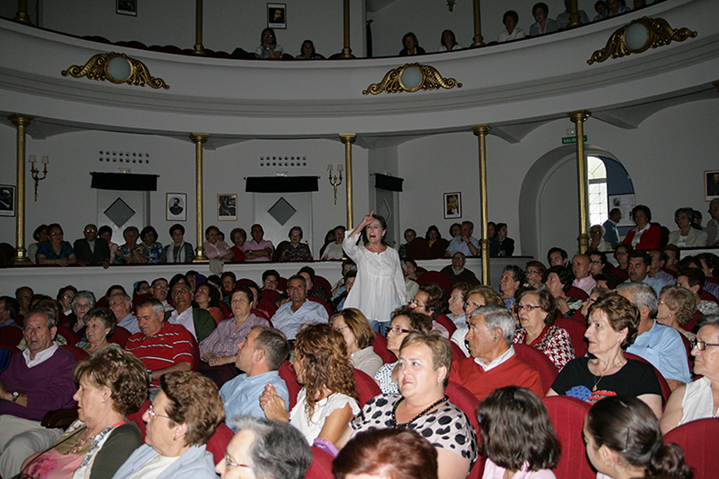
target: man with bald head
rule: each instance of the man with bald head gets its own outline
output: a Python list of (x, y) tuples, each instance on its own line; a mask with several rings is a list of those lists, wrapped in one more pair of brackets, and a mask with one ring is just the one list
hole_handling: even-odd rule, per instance
[(589, 297), (597, 284), (591, 274), (590, 265), (590, 259), (588, 255), (584, 254), (578, 254), (573, 257), (571, 266), (575, 279), (572, 284), (574, 286), (584, 291)]
[(110, 250), (107, 241), (103, 238), (98, 236), (98, 229), (96, 225), (92, 224), (87, 224), (83, 230), (84, 238), (76, 240), (73, 246), (78, 263), (82, 266), (91, 265), (101, 265), (105, 268), (108, 268), (110, 263)]

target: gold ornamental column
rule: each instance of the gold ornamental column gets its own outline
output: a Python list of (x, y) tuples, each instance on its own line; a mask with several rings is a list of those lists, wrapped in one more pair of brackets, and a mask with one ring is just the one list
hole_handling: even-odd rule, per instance
[(482, 270), (482, 281), (484, 285), (491, 286), (490, 271), (490, 261), (488, 231), (488, 216), (487, 193), (487, 177), (486, 154), (486, 136), (491, 129), (488, 124), (472, 125), (473, 132), (479, 139), (480, 194), (481, 220), (482, 231), (481, 248)]
[(474, 33), (473, 42), (470, 47), (478, 47), (484, 45), (483, 40), (481, 33), (481, 19), (480, 0), (473, 0), (474, 12)]
[(350, 43), (350, 0), (344, 0), (343, 7), (343, 19), (344, 41), (344, 46), (340, 58), (345, 59), (356, 58), (351, 52)]
[(25, 161), (26, 151), (25, 147), (26, 133), (26, 128), (34, 118), (34, 116), (15, 113), (7, 118), (17, 127), (17, 146), (16, 150), (17, 158), (17, 174), (16, 178), (17, 188), (17, 197), (16, 201), (17, 209), (16, 232), (16, 256), (13, 260), (13, 264), (20, 265), (33, 264), (26, 255), (24, 235), (25, 221)]
[(194, 53), (198, 55), (206, 55), (202, 42), (203, 42), (203, 0), (196, 0), (196, 42), (194, 46)]
[(203, 249), (204, 238), (203, 237), (203, 145), (207, 140), (210, 134), (200, 133), (193, 133), (189, 136), (195, 144), (196, 156), (196, 216), (197, 242), (196, 253), (193, 259), (193, 263), (206, 263), (210, 261), (205, 255)]
[(570, 21), (567, 27), (570, 28), (582, 25), (579, 20), (578, 5), (578, 0), (570, 0)]
[(584, 148), (584, 138), (583, 123), (589, 117), (591, 113), (585, 110), (579, 110), (568, 113), (572, 122), (576, 124), (575, 133), (576, 131), (578, 186), (579, 194), (579, 219), (580, 223), (579, 246), (579, 252), (583, 254), (587, 251), (588, 245), (588, 193), (587, 188), (588, 182), (587, 163)]
[(13, 21), (25, 24), (30, 25), (32, 24), (30, 20), (29, 16), (27, 12), (27, 0), (18, 0), (18, 10), (15, 17), (14, 16)]
[(353, 194), (352, 185), (353, 181), (352, 168), (352, 145), (355, 141), (357, 135), (353, 133), (340, 134), (341, 141), (345, 146), (345, 170), (346, 174), (345, 177), (346, 193), (347, 215), (347, 229), (353, 229)]

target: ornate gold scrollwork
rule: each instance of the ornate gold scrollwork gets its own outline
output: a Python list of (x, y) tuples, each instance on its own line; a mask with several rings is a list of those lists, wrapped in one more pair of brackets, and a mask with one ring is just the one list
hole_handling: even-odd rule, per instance
[[(690, 37), (696, 37), (698, 33), (687, 28), (673, 29), (666, 20), (659, 18), (655, 19), (643, 17), (635, 20), (614, 32), (603, 49), (595, 51), (587, 62), (590, 66), (593, 62), (602, 62), (610, 58), (619, 58), (634, 53), (641, 53), (649, 49), (667, 45), (673, 41), (683, 41)], [(629, 45), (627, 39), (628, 30), (639, 33), (638, 38), (643, 38), (640, 26), (646, 28), (646, 40), (640, 45)]]
[[(420, 90), (435, 90), (441, 88), (450, 89), (456, 86), (460, 89), (463, 85), (452, 78), (444, 78), (434, 67), (417, 63), (409, 64), (393, 69), (386, 73), (381, 82), (372, 84), (367, 89), (363, 91), (363, 95), (371, 94), (375, 95), (382, 92), (393, 93), (405, 91), (408, 92), (414, 92)], [(417, 76), (411, 75), (412, 84), (404, 84), (409, 82), (407, 77), (403, 77), (403, 73), (415, 73), (411, 70), (415, 70)]]
[[(122, 53), (110, 53), (96, 54), (88, 60), (84, 66), (73, 65), (60, 73), (64, 76), (70, 75), (76, 78), (87, 76), (88, 79), (100, 81), (109, 81), (116, 84), (126, 83), (130, 85), (145, 86), (147, 85), (155, 89), (162, 88), (167, 89), (171, 88), (162, 79), (151, 76), (147, 67), (140, 61), (129, 57)], [(110, 64), (113, 60), (117, 60), (120, 64), (120, 71), (128, 67), (126, 78), (117, 78), (111, 73)], [(121, 58), (126, 61), (127, 65), (122, 64)]]

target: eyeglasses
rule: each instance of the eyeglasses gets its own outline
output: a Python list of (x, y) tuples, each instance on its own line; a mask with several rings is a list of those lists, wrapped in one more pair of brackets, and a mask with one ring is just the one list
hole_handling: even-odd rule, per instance
[(540, 272), (535, 270), (527, 270), (526, 275), (540, 275)]
[(707, 346), (710, 346), (719, 347), (719, 344), (715, 343), (707, 343), (697, 339), (695, 338), (690, 341), (691, 349), (697, 348), (697, 350), (701, 351), (705, 350)]
[(426, 305), (415, 299), (409, 304), (413, 304), (417, 307), (420, 307), (424, 309), (426, 309)]
[(226, 453), (224, 461), (225, 460), (226, 467), (231, 467), (229, 466), (238, 467), (243, 467), (250, 468), (251, 466), (246, 464), (236, 463), (231, 460), (229, 456)]
[(464, 305), (464, 309), (466, 310), (470, 307), (472, 307), (474, 309), (476, 309), (482, 306), (482, 305), (472, 302), (465, 302)]
[(522, 304), (518, 303), (514, 305), (514, 308), (517, 313), (518, 312), (522, 310), (526, 311), (524, 312), (529, 312), (535, 309), (538, 309), (542, 307), (540, 306), (535, 306), (527, 304)]
[(409, 333), (412, 331), (398, 327), (395, 327), (389, 326), (387, 327), (386, 328), (386, 333), (388, 336), (390, 332), (394, 332), (396, 334), (405, 333)]
[(339, 332), (340, 332), (349, 327), (349, 326), (346, 325), (341, 327), (333, 326), (334, 327), (332, 328)]
[(589, 262), (592, 264), (599, 265), (603, 264), (601, 260), (593, 260)]
[(152, 418), (159, 417), (163, 417), (171, 420), (171, 418), (169, 416), (163, 415), (160, 414), (155, 412), (152, 404), (151, 404), (148, 409), (148, 415)]

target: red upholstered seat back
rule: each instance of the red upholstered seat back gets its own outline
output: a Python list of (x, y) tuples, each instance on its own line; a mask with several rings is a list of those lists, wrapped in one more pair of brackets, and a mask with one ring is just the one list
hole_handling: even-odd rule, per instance
[(542, 352), (532, 347), (522, 344), (514, 344), (514, 348), (517, 355), (537, 369), (540, 375), (544, 392), (546, 393), (551, 387), (558, 374), (558, 370), (552, 361)]
[(573, 297), (581, 300), (584, 301), (588, 299), (588, 294), (587, 296), (586, 292), (579, 288), (572, 286), (566, 294), (567, 297)]
[(332, 472), (332, 462), (334, 458), (327, 452), (312, 445), (313, 460), (304, 478), (305, 479), (334, 479)]
[(694, 471), (694, 478), (706, 478), (715, 477), (719, 470), (719, 453), (717, 455), (716, 440), (719, 435), (719, 418), (706, 418), (688, 422), (679, 426), (667, 433), (664, 438), (664, 444), (675, 443), (683, 448), (685, 455), (685, 461)]
[(139, 295), (133, 299), (132, 304), (132, 308), (133, 314), (136, 314), (138, 304), (145, 299), (151, 298), (153, 294), (149, 293)]
[(279, 292), (281, 291), (263, 289), (261, 295), (263, 300), (266, 299), (271, 302), (274, 302), (281, 293)]
[(199, 346), (197, 340), (191, 333), (189, 336), (191, 341), (193, 352), (192, 362), (191, 367), (192, 371), (199, 371), (200, 359)]
[(436, 317), (436, 321), (447, 329), (449, 333), (450, 337), (455, 332), (457, 328), (453, 321), (447, 316), (444, 314), (439, 314), (437, 318)]
[(322, 287), (325, 291), (327, 295), (328, 299), (332, 297), (331, 290), (332, 292), (332, 287), (329, 281), (325, 278), (321, 276), (317, 275), (315, 276), (314, 285), (317, 286)]
[[(0, 328), (0, 347), (16, 347), (20, 343), (23, 338), (23, 330), (19, 328), (12, 326), (8, 326)], [(386, 339), (385, 341), (385, 350), (386, 348)]]
[(449, 298), (450, 294), (451, 296), (452, 286), (450, 281), (443, 273), (436, 271), (429, 271), (424, 273), (418, 277), (417, 282), (420, 286), (427, 283), (433, 282), (437, 284), (443, 288)]
[(588, 347), (588, 344), (585, 339), (584, 335), (587, 329), (586, 325), (577, 320), (560, 317), (555, 320), (555, 324), (556, 326), (566, 330), (570, 337), (570, 339), (575, 351), (575, 357), (582, 357), (586, 355)]
[(73, 346), (77, 344), (80, 340), (80, 338), (76, 332), (70, 328), (66, 326), (58, 325), (57, 328), (57, 334), (61, 336), (66, 339), (68, 345), (72, 345)]
[(387, 338), (383, 335), (378, 332), (375, 332), (375, 339), (372, 345), (375, 353), (382, 358), (384, 364), (393, 363), (398, 359), (387, 348)]
[(215, 465), (224, 459), (228, 444), (234, 436), (234, 433), (223, 421), (207, 443), (207, 449), (213, 456), (214, 463)]
[[(470, 422), (475, 430), (477, 436), (478, 444), (481, 443), (479, 424), (477, 418), (476, 411), (479, 401), (476, 396), (463, 386), (450, 380), (448, 386), (445, 392), (449, 398), (450, 402), (462, 410), (467, 415)], [(468, 475), (468, 479), (476, 479), (481, 478), (484, 470), (484, 458), (479, 456), (474, 466)]]
[(466, 358), (467, 357), (458, 344), (457, 345), (454, 341), (450, 341), (450, 345), (452, 349), (452, 362), (455, 362)]
[(713, 295), (710, 293), (706, 291), (702, 291), (702, 293), (700, 293), (700, 298), (703, 300), (714, 302), (718, 304), (719, 304), (719, 300)]
[(151, 402), (147, 399), (141, 407), (140, 410), (134, 413), (128, 414), (127, 418), (136, 424), (140, 430), (144, 441), (146, 433), (146, 423), (141, 418), (148, 409), (151, 404)]
[(116, 326), (112, 336), (108, 340), (108, 342), (117, 344), (124, 349), (126, 345), (127, 341), (132, 334), (126, 329), (120, 326)]
[(364, 372), (358, 369), (354, 369), (354, 374), (356, 385), (359, 395), (360, 407), (364, 407), (367, 401), (382, 393), (377, 383), (368, 375)]
[(297, 381), (297, 377), (292, 363), (287, 360), (283, 362), (278, 370), (279, 375), (285, 382), (288, 390), (290, 402), (289, 408), (290, 410), (296, 405), (297, 397), (302, 387)]
[[(652, 365), (660, 385), (662, 393), (663, 401), (665, 406), (671, 394), (671, 390), (666, 380), (658, 369)], [(625, 359), (632, 359), (644, 362), (651, 365), (651, 363), (645, 359), (632, 353), (624, 352)]]
[(224, 301), (220, 301), (218, 306), (222, 313), (223, 317), (223, 319), (229, 319), (233, 317), (234, 317), (233, 313), (230, 306), (225, 303)]
[(84, 350), (76, 346), (68, 344), (69, 345), (61, 345), (62, 348), (69, 351), (75, 358), (78, 362), (83, 360), (88, 357), (88, 353)]
[(332, 316), (333, 313), (331, 308), (328, 304), (328, 303), (319, 298), (318, 298), (311, 296), (307, 296), (307, 300), (321, 304), (326, 310), (329, 316)]
[(555, 430), (555, 434), (561, 445), (561, 455), (559, 463), (553, 471), (558, 479), (594, 479), (596, 476), (586, 456), (586, 449), (582, 435), (584, 419), (591, 406), (587, 403), (576, 398), (565, 396), (552, 396), (543, 398), (544, 402)]

